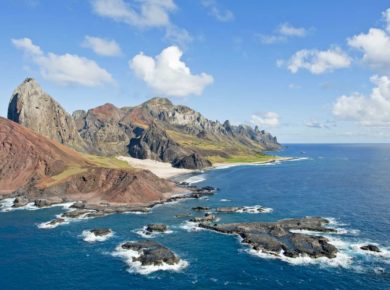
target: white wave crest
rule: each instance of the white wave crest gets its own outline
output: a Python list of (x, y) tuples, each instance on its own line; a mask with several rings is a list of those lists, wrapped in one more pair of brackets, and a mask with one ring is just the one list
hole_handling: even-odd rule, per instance
[(168, 229), (166, 231), (162, 232), (158, 232), (156, 231), (150, 232), (146, 230), (148, 228), (145, 226), (141, 229), (140, 229), (133, 231), (142, 237), (145, 238), (154, 238), (161, 235), (168, 234), (172, 234), (173, 232), (172, 230)]
[(301, 161), (308, 160), (312, 160), (312, 158), (306, 157), (297, 157), (295, 158), (287, 159), (284, 161), (292, 162)]
[(255, 256), (260, 257), (264, 259), (278, 259), (293, 265), (302, 265), (317, 264), (322, 266), (339, 267), (348, 268), (352, 263), (352, 258), (346, 254), (341, 252), (337, 253), (336, 258), (330, 258), (324, 257), (314, 258), (304, 255), (294, 258), (283, 256), (283, 252), (277, 253), (272, 253), (261, 250), (257, 251), (253, 249), (248, 249), (247, 252)]
[[(90, 211), (85, 213), (75, 218), (67, 217), (63, 216), (62, 214), (56, 215), (56, 219), (38, 224), (37, 227), (41, 229), (52, 229), (57, 227), (61, 225), (65, 225), (70, 223), (72, 222), (76, 222), (84, 220), (91, 219), (91, 217), (87, 217), (87, 215), (91, 212), (95, 212), (92, 210)], [(75, 210), (77, 209), (71, 209), (67, 211), (70, 212)]]
[(190, 184), (198, 183), (206, 180), (206, 176), (203, 174), (198, 175), (192, 176), (185, 180), (185, 182), (189, 183)]
[(131, 273), (136, 273), (144, 275), (147, 275), (157, 271), (171, 271), (178, 272), (182, 270), (188, 266), (188, 262), (184, 260), (180, 259), (178, 263), (173, 265), (168, 264), (164, 263), (161, 265), (156, 265), (144, 266), (138, 261), (134, 261), (134, 259), (139, 258), (140, 254), (136, 251), (124, 249), (119, 245), (112, 254), (112, 256), (122, 258), (129, 267), (128, 271)]
[(84, 230), (81, 235), (84, 241), (91, 243), (98, 242), (102, 242), (107, 240), (112, 237), (113, 237), (114, 233), (114, 232), (111, 231), (111, 232), (105, 235), (99, 236), (95, 235), (94, 233), (89, 230)]
[(245, 206), (238, 210), (237, 213), (245, 213), (254, 214), (269, 213), (273, 211), (273, 209), (271, 208), (267, 208), (263, 207), (260, 205), (255, 205), (253, 206)]
[(185, 230), (189, 232), (196, 232), (204, 230), (203, 228), (199, 227), (199, 224), (195, 222), (187, 221), (180, 225), (180, 228)]
[(0, 212), (8, 212), (18, 210), (36, 210), (49, 208), (56, 207), (63, 207), (63, 209), (69, 209), (72, 204), (73, 206), (74, 202), (70, 202), (54, 204), (49, 206), (41, 207), (39, 207), (35, 206), (34, 202), (30, 202), (27, 204), (23, 206), (19, 207), (13, 207), (15, 199), (16, 198), (5, 198), (7, 199), (0, 200)]

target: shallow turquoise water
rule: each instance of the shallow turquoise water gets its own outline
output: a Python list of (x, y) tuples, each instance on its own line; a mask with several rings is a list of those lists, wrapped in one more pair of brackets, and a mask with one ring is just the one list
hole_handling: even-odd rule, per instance
[[(390, 145), (292, 145), (280, 154), (301, 157), (305, 159), (266, 166), (243, 166), (209, 171), (197, 177), (206, 179), (198, 184), (220, 187), (219, 193), (207, 200), (188, 200), (155, 208), (150, 214), (142, 215), (129, 214), (115, 215), (76, 222), (49, 230), (38, 229), (36, 225), (49, 220), (62, 211), (58, 208), (30, 211), (17, 211), (0, 213), (0, 289), (222, 289), (386, 289), (390, 289), (390, 258), (387, 251), (381, 257), (365, 254), (351, 246), (366, 242), (378, 243), (384, 250), (390, 248)], [(335, 227), (343, 228), (346, 234), (331, 236), (341, 246), (344, 260), (340, 260), (341, 266), (330, 266), (325, 263), (309, 264), (293, 264), (275, 259), (262, 258), (249, 254), (236, 237), (205, 231), (187, 231), (181, 227), (186, 220), (174, 217), (179, 213), (190, 213), (193, 206), (230, 206), (235, 205), (261, 205), (274, 209), (270, 214), (241, 214), (221, 215), (221, 222), (276, 220), (282, 218), (310, 216), (332, 217), (340, 224)], [(159, 271), (146, 276), (129, 272), (129, 266), (120, 258), (111, 256), (117, 245), (124, 241), (141, 239), (135, 231), (152, 222), (161, 222), (169, 225), (173, 233), (153, 238), (171, 249), (190, 264), (180, 272)], [(88, 244), (80, 237), (81, 231), (97, 227), (111, 227), (115, 233), (114, 237), (102, 243)]]

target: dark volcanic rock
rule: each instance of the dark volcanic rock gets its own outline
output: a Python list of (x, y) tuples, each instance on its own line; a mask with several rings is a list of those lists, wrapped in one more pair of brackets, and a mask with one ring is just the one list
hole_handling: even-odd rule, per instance
[(60, 224), (65, 222), (65, 219), (61, 218), (57, 218), (53, 220), (48, 223), (49, 225), (53, 225)]
[(283, 220), (276, 222), (264, 222), (242, 223), (225, 224), (219, 225), (215, 224), (213, 225), (201, 223), (199, 226), (205, 228), (219, 232), (239, 235), (243, 239), (242, 242), (251, 246), (254, 250), (263, 251), (277, 255), (281, 254), (285, 256), (295, 258), (301, 255), (306, 255), (313, 258), (325, 257), (330, 258), (335, 258), (337, 253), (337, 249), (329, 243), (327, 239), (323, 237), (290, 232), (290, 230), (307, 230), (321, 232), (331, 232), (335, 230), (327, 228), (323, 226), (329, 222), (325, 219), (313, 217), (307, 217), (300, 219), (295, 219)]
[(208, 207), (203, 207), (199, 206), (197, 207), (193, 207), (192, 210), (195, 211), (207, 211), (211, 209)]
[(146, 227), (146, 231), (151, 232), (166, 232), (167, 230), (167, 226), (163, 224), (148, 224)]
[(96, 236), (104, 236), (110, 234), (112, 232), (111, 229), (107, 228), (102, 228), (104, 229), (93, 229), (89, 231), (94, 234)]
[(199, 154), (195, 153), (190, 154), (190, 155), (175, 159), (172, 163), (173, 166), (178, 168), (197, 169), (202, 169), (208, 167), (209, 167), (213, 164), (210, 161), (202, 157)]
[(210, 213), (205, 213), (204, 217), (195, 217), (189, 220), (192, 222), (201, 223), (206, 223), (210, 222), (215, 221), (216, 217), (216, 216)]
[(34, 200), (34, 205), (38, 207), (45, 207), (57, 204), (64, 202), (64, 200), (62, 198), (58, 197), (50, 197), (52, 198), (44, 199), (40, 199)]
[(126, 250), (131, 250), (139, 252), (139, 257), (132, 259), (135, 261), (139, 261), (144, 266), (148, 266), (153, 265), (158, 266), (164, 263), (170, 265), (174, 265), (180, 262), (180, 260), (172, 251), (158, 243), (153, 241), (147, 240), (139, 240), (141, 241), (127, 242), (121, 245), (122, 248)]
[(220, 208), (217, 208), (216, 211), (220, 213), (235, 213), (241, 209), (243, 208), (241, 207), (224, 207)]
[(29, 201), (26, 197), (22, 196), (18, 197), (16, 197), (14, 201), (13, 206), (15, 208), (21, 207), (26, 205), (30, 202)]
[(82, 216), (86, 214), (92, 212), (89, 210), (81, 209), (77, 209), (75, 210), (63, 213), (62, 216), (63, 217), (73, 218), (77, 218)]
[(380, 252), (380, 249), (375, 245), (370, 244), (362, 246), (359, 248), (366, 251), (379, 252)]

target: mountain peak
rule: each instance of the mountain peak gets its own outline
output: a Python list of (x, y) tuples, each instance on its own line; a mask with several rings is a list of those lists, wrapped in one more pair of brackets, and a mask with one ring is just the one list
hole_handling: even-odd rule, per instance
[(167, 98), (159, 97), (155, 97), (145, 102), (144, 105), (159, 106), (173, 106), (173, 103)]
[(86, 145), (78, 134), (74, 121), (70, 115), (48, 94), (40, 86), (34, 79), (29, 77), (24, 80), (15, 90), (12, 94), (8, 109), (8, 119), (9, 119), (31, 129), (35, 132), (63, 144), (67, 144), (81, 151), (85, 151)]

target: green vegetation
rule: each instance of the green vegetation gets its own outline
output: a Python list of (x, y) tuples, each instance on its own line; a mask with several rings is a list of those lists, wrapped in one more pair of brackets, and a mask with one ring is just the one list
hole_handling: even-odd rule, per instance
[(133, 169), (126, 161), (120, 160), (115, 157), (108, 157), (92, 155), (83, 154), (84, 157), (91, 163), (95, 166), (100, 167), (106, 168), (123, 169)]
[(213, 163), (263, 163), (275, 161), (279, 159), (280, 159), (280, 157), (261, 154), (256, 154), (254, 155), (235, 155), (227, 157), (215, 156), (209, 156), (208, 159)]
[(107, 157), (84, 154), (79, 153), (87, 160), (88, 165), (84, 164), (72, 164), (66, 168), (63, 172), (55, 176), (42, 180), (39, 185), (41, 188), (52, 186), (57, 184), (72, 176), (85, 172), (90, 168), (97, 167), (103, 168), (120, 169), (133, 170), (133, 168), (125, 161), (120, 160), (114, 157)]

